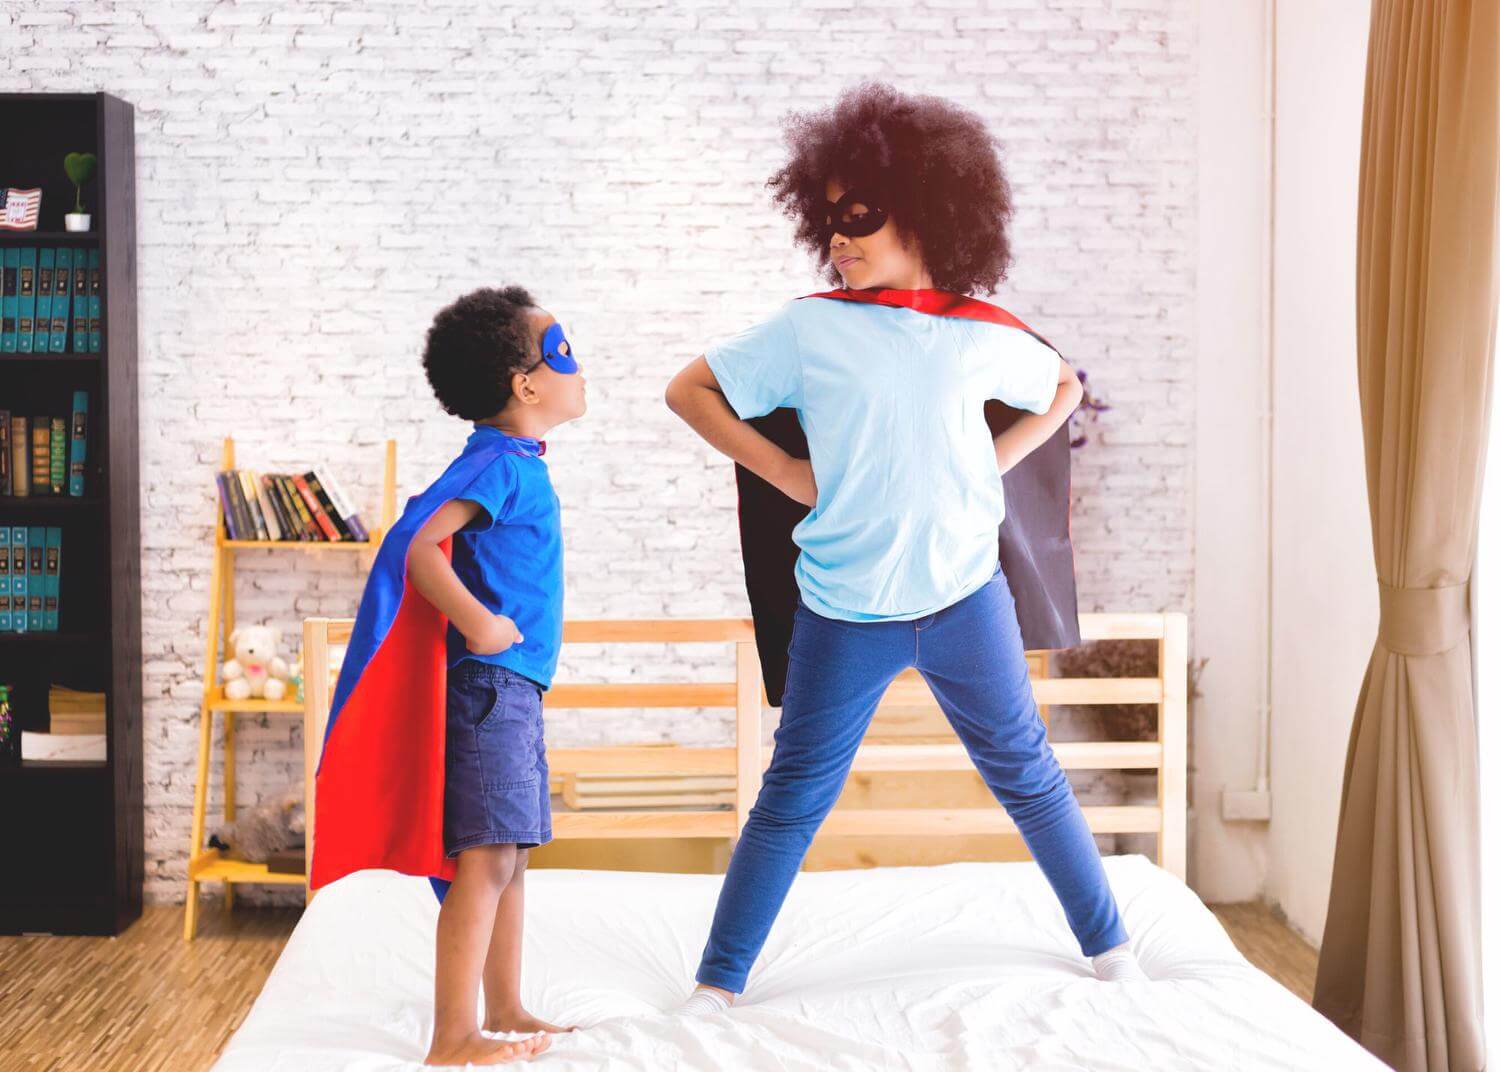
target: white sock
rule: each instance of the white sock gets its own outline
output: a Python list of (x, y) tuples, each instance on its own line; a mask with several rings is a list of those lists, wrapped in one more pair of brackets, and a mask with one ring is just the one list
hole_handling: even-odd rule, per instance
[(1149, 978), (1141, 967), (1128, 942), (1106, 951), (1091, 958), (1095, 973), (1098, 978), (1105, 981), (1116, 981), (1139, 982), (1149, 981)]
[(706, 988), (698, 988), (678, 1007), (677, 1012), (688, 1015), (709, 1015), (727, 1011), (731, 1003), (720, 991)]

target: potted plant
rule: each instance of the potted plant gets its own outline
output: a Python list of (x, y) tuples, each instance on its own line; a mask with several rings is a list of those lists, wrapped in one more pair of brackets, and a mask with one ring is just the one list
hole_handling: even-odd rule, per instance
[(69, 153), (64, 158), (63, 165), (65, 171), (75, 187), (76, 194), (74, 211), (65, 215), (65, 229), (70, 232), (87, 232), (90, 228), (92, 216), (84, 211), (82, 203), (82, 187), (91, 180), (96, 170), (97, 160), (93, 153)]

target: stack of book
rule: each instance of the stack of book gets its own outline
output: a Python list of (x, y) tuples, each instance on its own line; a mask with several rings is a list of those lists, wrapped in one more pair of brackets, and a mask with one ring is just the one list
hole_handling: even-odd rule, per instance
[(100, 250), (24, 247), (0, 248), (0, 330), (0, 353), (99, 353), (102, 347)]
[(42, 496), (84, 496), (88, 453), (88, 391), (78, 390), (73, 393), (71, 419), (61, 416), (20, 416), (0, 407), (0, 495), (23, 497)]
[(260, 474), (243, 470), (228, 470), (217, 474), (224, 523), (231, 540), (285, 541), (367, 542), (371, 535), (341, 487), (326, 467), (299, 474)]
[(55, 684), (49, 688), (48, 700), (50, 731), (53, 735), (71, 736), (101, 734), (105, 733), (106, 711), (106, 698), (104, 693), (75, 690)]
[(61, 529), (57, 527), (27, 526), (0, 526), (0, 632), (55, 632), (59, 630), (61, 543)]

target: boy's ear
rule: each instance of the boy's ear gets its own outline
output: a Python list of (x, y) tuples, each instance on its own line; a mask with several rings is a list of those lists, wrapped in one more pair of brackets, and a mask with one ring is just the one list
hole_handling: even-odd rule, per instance
[(540, 401), (540, 397), (529, 374), (522, 372), (515, 372), (512, 377), (511, 389), (513, 397), (525, 404), (535, 404)]

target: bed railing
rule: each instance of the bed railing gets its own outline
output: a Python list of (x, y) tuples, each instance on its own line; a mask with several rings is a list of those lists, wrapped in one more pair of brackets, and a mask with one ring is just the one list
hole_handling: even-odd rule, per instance
[[(640, 745), (548, 749), (549, 766), (555, 775), (733, 776), (733, 808), (644, 808), (573, 811), (554, 809), (553, 831), (556, 838), (735, 838), (757, 796), (770, 751), (762, 747), (763, 690), (751, 623), (740, 619), (571, 621), (564, 625), (565, 644), (726, 644), (734, 647), (734, 680), (719, 682), (556, 683), (546, 696), (547, 709), (667, 708), (726, 708), (735, 710), (735, 746), (716, 748)], [(1158, 675), (1150, 678), (1032, 678), (1038, 705), (1157, 704), (1159, 712), (1157, 741), (1063, 741), (1052, 744), (1060, 764), (1070, 770), (1156, 770), (1159, 794), (1155, 805), (1084, 805), (1083, 814), (1094, 833), (1155, 833), (1158, 865), (1184, 879), (1186, 866), (1186, 719), (1187, 685), (1186, 617), (1182, 614), (1081, 614), (1083, 639), (1151, 639), (1159, 644)], [(821, 834), (921, 836), (1016, 833), (1003, 809), (994, 805), (970, 808), (836, 808), (821, 828)], [(352, 620), (310, 617), (304, 624), (306, 783), (311, 788), (328, 714), (336, 668), (333, 653), (348, 642)], [(856, 753), (854, 772), (967, 771), (973, 767), (957, 740), (943, 743), (864, 743)], [(893, 683), (883, 702), (911, 706), (934, 702), (920, 676), (908, 671)], [(307, 794), (309, 855), (315, 830), (314, 797)]]

